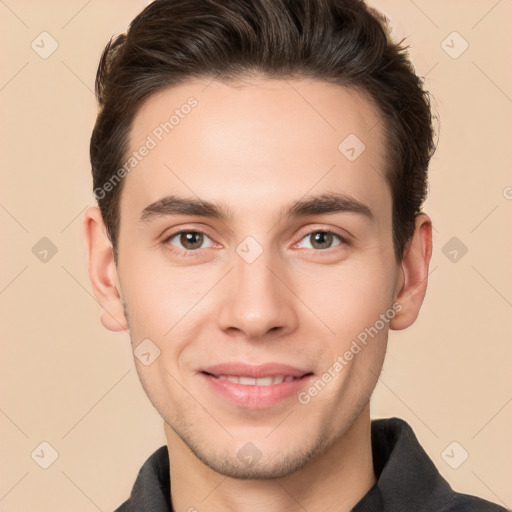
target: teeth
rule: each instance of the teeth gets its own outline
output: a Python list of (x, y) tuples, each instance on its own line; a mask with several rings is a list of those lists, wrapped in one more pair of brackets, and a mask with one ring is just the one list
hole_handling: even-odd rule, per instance
[(220, 375), (216, 377), (222, 380), (227, 380), (234, 383), (245, 385), (270, 386), (270, 385), (279, 384), (283, 382), (289, 382), (296, 379), (292, 376), (280, 376), (270, 377), (256, 378), (240, 376), (241, 377), (236, 376)]

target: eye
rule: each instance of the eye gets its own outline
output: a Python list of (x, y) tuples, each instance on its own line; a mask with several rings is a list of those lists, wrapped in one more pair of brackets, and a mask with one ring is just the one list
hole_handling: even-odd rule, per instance
[[(204, 248), (203, 245), (206, 239), (211, 240), (204, 232), (196, 230), (183, 230), (174, 233), (164, 240), (164, 244), (168, 244), (177, 248), (172, 250), (180, 254)], [(176, 244), (182, 244), (180, 245), (175, 245), (172, 241), (176, 239)]]
[[(302, 240), (310, 240), (309, 248), (306, 245), (306, 248), (322, 250), (328, 249), (342, 244), (347, 243), (345, 239), (333, 231), (323, 229), (325, 230), (320, 230), (312, 231), (302, 238), (300, 243), (301, 245)], [(340, 240), (337, 244), (333, 245), (333, 241), (336, 239)]]

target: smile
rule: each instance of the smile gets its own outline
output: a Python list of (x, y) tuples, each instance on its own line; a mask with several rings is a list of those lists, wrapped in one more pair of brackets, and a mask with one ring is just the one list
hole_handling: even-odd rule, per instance
[(286, 382), (290, 382), (299, 378), (289, 375), (284, 375), (255, 378), (247, 376), (216, 375), (211, 375), (220, 380), (227, 380), (234, 383), (243, 385), (254, 386), (269, 386)]

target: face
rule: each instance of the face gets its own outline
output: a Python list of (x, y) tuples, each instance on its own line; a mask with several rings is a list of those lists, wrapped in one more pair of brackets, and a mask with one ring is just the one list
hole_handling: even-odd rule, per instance
[[(219, 473), (242, 478), (284, 477), (327, 449), (347, 430), (368, 403), (382, 366), (390, 321), (400, 308), (395, 302), (402, 274), (393, 254), (391, 193), (384, 177), (386, 144), (376, 107), (354, 90), (313, 80), (255, 80), (232, 83), (191, 81), (152, 96), (140, 109), (133, 123), (130, 139), (130, 154), (145, 145), (150, 148), (126, 176), (120, 203), (119, 263), (116, 276), (134, 350), (145, 339), (146, 364), (134, 359), (144, 391), (165, 421), (166, 434), (184, 442), (201, 461)], [(280, 376), (288, 381), (251, 381), (246, 378)]]

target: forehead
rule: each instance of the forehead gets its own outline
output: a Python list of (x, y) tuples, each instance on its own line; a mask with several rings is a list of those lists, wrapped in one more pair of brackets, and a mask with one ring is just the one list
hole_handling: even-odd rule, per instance
[(329, 192), (346, 193), (371, 206), (379, 216), (390, 216), (391, 194), (384, 178), (385, 160), (385, 146), (379, 112), (372, 102), (354, 89), (311, 79), (285, 80), (254, 78), (230, 83), (213, 80), (191, 80), (164, 90), (150, 97), (137, 112), (130, 131), (129, 146), (133, 165), (126, 166), (126, 181), (121, 198), (121, 216), (131, 222), (149, 204), (169, 194), (222, 202), (241, 215), (257, 212), (261, 215), (275, 215), (281, 206), (305, 195)]

